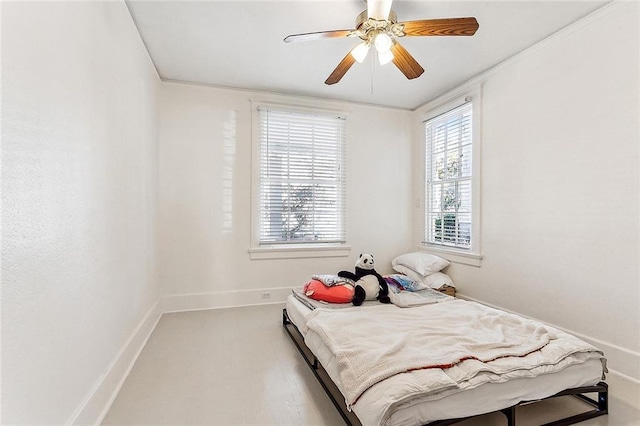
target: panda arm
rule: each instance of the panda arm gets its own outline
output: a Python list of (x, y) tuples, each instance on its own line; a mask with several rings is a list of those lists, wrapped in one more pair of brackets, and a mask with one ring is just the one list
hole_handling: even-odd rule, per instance
[(377, 271), (373, 271), (373, 273), (377, 278), (378, 282), (381, 287), (386, 287), (387, 285), (386, 281), (384, 279)]
[(391, 303), (391, 301), (389, 297), (389, 291), (387, 282), (384, 279), (381, 275), (374, 271), (376, 276), (377, 277), (380, 289), (378, 297), (378, 300), (383, 303)]
[(339, 271), (337, 275), (343, 278), (345, 278), (349, 279), (353, 281), (357, 281), (358, 279), (358, 277), (353, 273), (349, 271)]
[(375, 274), (378, 280), (379, 286), (381, 290), (381, 295), (382, 293), (385, 297), (388, 293), (388, 285), (385, 279), (378, 273), (374, 271)]

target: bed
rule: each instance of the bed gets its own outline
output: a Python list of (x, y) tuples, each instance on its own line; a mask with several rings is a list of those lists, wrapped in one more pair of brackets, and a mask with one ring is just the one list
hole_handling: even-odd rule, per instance
[[(515, 425), (516, 406), (558, 396), (573, 395), (590, 404), (590, 410), (547, 424), (556, 426), (572, 424), (608, 413), (608, 387), (603, 381), (606, 364), (603, 354), (594, 347), (558, 329), (478, 304), (431, 292), (433, 300), (420, 306), (404, 308), (370, 301), (359, 307), (322, 304), (307, 298), (299, 291), (288, 297), (283, 314), (283, 326), (318, 379), (347, 424), (380, 425), (449, 425), (473, 416), (499, 411), (507, 417), (508, 425)], [(450, 339), (456, 335), (470, 335), (459, 317), (463, 317), (485, 337), (496, 329), (508, 337), (498, 337), (508, 342), (495, 349), (495, 341), (469, 339), (460, 347)], [(415, 333), (413, 324), (429, 322), (436, 325), (424, 336)], [(361, 326), (367, 318), (378, 318), (369, 325), (375, 332)], [(520, 340), (519, 326), (525, 326), (527, 338)], [(447, 334), (443, 340), (431, 340), (432, 336)], [(467, 352), (471, 346), (477, 355), (470, 356)], [(418, 360), (416, 355), (430, 354)]]

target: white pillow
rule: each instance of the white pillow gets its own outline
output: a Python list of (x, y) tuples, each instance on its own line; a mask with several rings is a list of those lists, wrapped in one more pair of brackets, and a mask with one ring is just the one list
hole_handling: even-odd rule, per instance
[(422, 290), (429, 287), (424, 281), (424, 277), (423, 277), (411, 269), (401, 265), (396, 265), (392, 267), (396, 271), (407, 276), (412, 279), (416, 282), (415, 288), (411, 291), (417, 291)]
[(406, 275), (416, 281), (416, 287), (414, 291), (422, 290), (428, 288), (432, 288), (438, 290), (445, 286), (455, 287), (455, 285), (450, 277), (446, 274), (439, 272), (434, 273), (424, 277), (421, 276), (411, 269), (401, 265), (397, 265), (392, 268), (398, 272)]
[(456, 287), (452, 280), (447, 274), (441, 272), (437, 272), (424, 277), (424, 281), (430, 288), (438, 290), (445, 286)]
[(424, 252), (413, 252), (399, 256), (392, 260), (392, 265), (395, 270), (395, 266), (400, 265), (408, 268), (414, 271), (423, 277), (440, 271), (449, 265), (449, 261), (440, 257)]

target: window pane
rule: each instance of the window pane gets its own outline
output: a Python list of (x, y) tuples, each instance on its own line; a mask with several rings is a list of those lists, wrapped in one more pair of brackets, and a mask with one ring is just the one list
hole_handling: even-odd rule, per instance
[(445, 179), (446, 175), (445, 156), (444, 152), (435, 154), (434, 155), (435, 173), (432, 180), (437, 181)]
[(441, 212), (443, 209), (441, 201), (442, 201), (442, 185), (437, 184), (431, 186), (431, 199), (429, 204), (431, 212)]
[(426, 165), (425, 241), (429, 243), (467, 249), (471, 246), (472, 188), (472, 104), (468, 103), (424, 123), (427, 154)]
[(259, 243), (264, 244), (290, 243), (301, 242), (310, 243), (341, 242), (345, 241), (345, 151), (345, 119), (336, 116), (277, 110), (260, 107), (259, 111), (260, 175), (260, 210)]
[(465, 181), (459, 181), (457, 185), (457, 194), (459, 203), (458, 210), (459, 213), (465, 212), (470, 213), (472, 208), (471, 203), (471, 183), (470, 179)]
[(461, 147), (461, 156), (460, 160), (461, 168), (460, 177), (471, 177), (472, 171), (472, 144), (467, 144)]
[(448, 183), (443, 185), (442, 204), (442, 211), (453, 212), (457, 211), (459, 205), (456, 187), (456, 183)]
[(460, 172), (460, 155), (458, 147), (455, 147), (454, 149), (447, 151), (446, 171), (445, 175), (447, 179), (453, 179), (459, 176)]

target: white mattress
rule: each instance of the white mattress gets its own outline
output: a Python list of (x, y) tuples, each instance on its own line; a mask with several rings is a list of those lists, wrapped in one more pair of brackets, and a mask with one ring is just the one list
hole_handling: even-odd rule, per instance
[[(602, 379), (602, 363), (598, 357), (582, 363), (569, 366), (558, 372), (535, 377), (520, 378), (501, 383), (486, 383), (472, 389), (462, 391), (437, 399), (432, 395), (422, 398), (413, 398), (408, 403), (391, 406), (395, 389), (415, 383), (415, 376), (418, 372), (400, 374), (377, 384), (368, 389), (352, 407), (355, 413), (364, 425), (409, 425), (424, 424), (436, 420), (466, 417), (491, 412), (512, 406), (522, 401), (540, 399), (569, 388), (593, 385)], [(333, 355), (320, 339), (310, 335), (305, 325), (307, 315), (312, 311), (292, 296), (287, 299), (287, 312), (291, 320), (311, 344), (307, 343), (336, 385), (340, 389), (339, 375)]]

